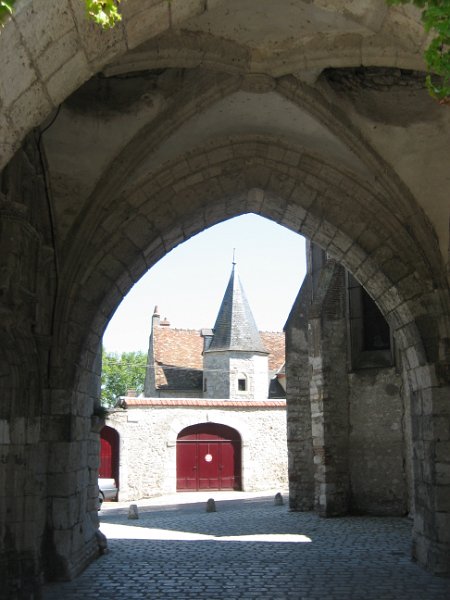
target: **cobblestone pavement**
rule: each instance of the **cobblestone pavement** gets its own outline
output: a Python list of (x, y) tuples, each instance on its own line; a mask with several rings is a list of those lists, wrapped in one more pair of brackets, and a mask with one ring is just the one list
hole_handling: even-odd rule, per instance
[[(287, 505), (275, 506), (272, 495), (264, 497), (237, 493), (229, 494), (210, 492), (207, 494), (182, 494), (169, 498), (139, 503), (139, 521), (127, 520), (128, 505), (109, 504), (101, 512), (101, 529), (108, 536), (110, 552), (95, 561), (76, 581), (45, 585), (43, 600), (121, 599), (234, 600), (268, 599), (273, 600), (356, 600), (432, 600), (450, 600), (450, 580), (436, 577), (424, 571), (409, 558), (411, 521), (399, 518), (355, 517), (322, 519), (311, 513), (289, 512)], [(206, 500), (210, 495), (216, 499), (217, 513), (205, 513)]]

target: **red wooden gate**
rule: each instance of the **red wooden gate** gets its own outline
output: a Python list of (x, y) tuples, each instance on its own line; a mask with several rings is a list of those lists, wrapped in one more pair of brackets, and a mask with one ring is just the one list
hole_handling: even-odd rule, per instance
[(179, 433), (177, 441), (177, 490), (184, 491), (213, 490), (241, 490), (241, 441), (239, 433), (235, 430), (227, 426), (211, 423), (204, 423), (186, 428)]
[(100, 455), (99, 478), (113, 478), (116, 482), (117, 487), (119, 487), (119, 436), (116, 430), (108, 426), (104, 426), (101, 431), (100, 436), (101, 447), (100, 450)]

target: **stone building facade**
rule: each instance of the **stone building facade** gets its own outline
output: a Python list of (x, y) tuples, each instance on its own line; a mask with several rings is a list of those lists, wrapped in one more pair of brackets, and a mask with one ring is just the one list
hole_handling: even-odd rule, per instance
[[(354, 276), (376, 303), (389, 324), (398, 350), (405, 418), (405, 463), (412, 463), (411, 504), (414, 508), (411, 556), (431, 572), (450, 575), (450, 278), (448, 150), (450, 112), (429, 97), (424, 82), (423, 50), (430, 34), (423, 29), (419, 10), (409, 5), (389, 6), (383, 1), (303, 0), (123, 1), (123, 22), (108, 32), (91, 25), (79, 0), (40, 1), (21, 0), (0, 34), (0, 463), (0, 579), (11, 598), (37, 597), (42, 579), (74, 578), (98, 553), (97, 479), (99, 439), (100, 340), (111, 316), (134, 283), (174, 247), (217, 222), (245, 213), (256, 213), (311, 239)], [(315, 478), (306, 462), (292, 460), (290, 479)], [(312, 445), (299, 428), (290, 432), (314, 461)], [(338, 502), (332, 485), (323, 481), (323, 506)], [(301, 350), (290, 346), (287, 360), (301, 360)], [(326, 364), (316, 382), (325, 393)], [(298, 418), (308, 408), (298, 401)], [(328, 436), (336, 446), (344, 441)]]
[(313, 509), (325, 516), (336, 516), (350, 513), (403, 515), (411, 512), (411, 466), (407, 444), (408, 410), (404, 395), (399, 359), (388, 325), (372, 300), (354, 278), (317, 246), (308, 243), (308, 273), (286, 325), (287, 361), (288, 435), (289, 461), (296, 467), (290, 469), (290, 502), (293, 509), (308, 510)]
[(194, 425), (208, 423), (225, 425), (237, 431), (241, 439), (241, 485), (237, 488), (246, 491), (264, 491), (269, 489), (286, 490), (288, 486), (287, 475), (286, 407), (285, 400), (275, 400), (264, 402), (245, 402), (243, 407), (238, 402), (204, 401), (189, 399), (172, 402), (166, 400), (139, 398), (123, 398), (123, 404), (127, 409), (112, 411), (106, 423), (118, 432), (120, 441), (119, 452), (119, 500), (133, 500), (163, 494), (174, 494), (177, 490), (177, 471), (176, 456), (178, 435), (186, 428)]
[[(259, 332), (234, 264), (232, 271), (213, 329), (193, 330), (173, 329), (167, 319), (161, 320), (157, 307), (153, 313), (148, 355), (148, 365), (143, 397), (128, 396), (121, 399), (120, 407), (108, 415), (107, 424), (119, 433), (119, 469), (117, 474), (120, 500), (132, 500), (187, 489), (229, 489), (252, 491), (273, 489), (286, 490), (288, 485), (287, 468), (286, 413), (284, 381), (284, 334), (280, 332)], [(239, 443), (234, 450), (238, 454), (231, 465), (220, 464), (218, 468), (233, 470), (233, 478), (210, 477), (208, 481), (199, 474), (195, 482), (187, 475), (189, 483), (182, 484), (180, 470), (185, 468), (179, 438), (183, 431), (196, 425), (203, 439), (207, 439), (213, 425), (220, 434), (221, 425), (231, 428)], [(208, 451), (205, 455), (212, 463), (208, 466), (210, 476), (216, 460), (221, 461), (220, 456)], [(203, 462), (197, 456), (187, 468), (202, 470)], [(203, 447), (197, 446), (196, 453), (201, 452)]]

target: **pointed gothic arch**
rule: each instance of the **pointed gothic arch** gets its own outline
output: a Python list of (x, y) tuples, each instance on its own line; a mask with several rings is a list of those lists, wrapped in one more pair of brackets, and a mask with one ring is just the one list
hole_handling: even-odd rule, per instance
[[(33, 503), (48, 510), (37, 509), (31, 536), (26, 515), (17, 515), (17, 533), (5, 536), (8, 571), (18, 573), (26, 556), (27, 581), (38, 582), (41, 577), (43, 535), (48, 543), (47, 562), (58, 566), (47, 575), (71, 578), (97, 554), (95, 492), (88, 479), (88, 449), (97, 447), (99, 437), (91, 418), (94, 403), (98, 401), (98, 352), (102, 332), (121, 299), (143, 272), (179, 243), (212, 224), (245, 212), (257, 212), (308, 236), (349, 269), (371, 294), (396, 332), (403, 359), (403, 373), (412, 406), (411, 432), (415, 465), (417, 511), (414, 535), (414, 554), (422, 564), (437, 572), (449, 573), (448, 453), (449, 341), (448, 237), (446, 203), (447, 139), (441, 144), (442, 163), (428, 172), (418, 161), (428, 162), (429, 142), (410, 164), (397, 160), (375, 132), (375, 121), (363, 123), (347, 97), (337, 98), (313, 82), (323, 68), (367, 65), (420, 69), (426, 35), (419, 26), (419, 12), (387, 8), (384, 3), (302, 2), (319, 17), (311, 35), (291, 37), (288, 25), (278, 53), (271, 46), (255, 48), (245, 39), (224, 46), (222, 36), (188, 34), (177, 37), (176, 31), (213, 6), (220, 10), (226, 2), (186, 3), (127, 3), (122, 25), (112, 32), (97, 31), (86, 22), (80, 1), (60, 0), (48, 11), (34, 11), (38, 2), (20, 2), (0, 38), (1, 70), (0, 165), (5, 166), (28, 132), (40, 124), (82, 83), (109, 64), (116, 68), (174, 68), (163, 84), (178, 86), (171, 77), (186, 77), (186, 68), (199, 65), (213, 71), (216, 85), (190, 96), (193, 108), (204, 115), (205, 99), (237, 85), (254, 95), (277, 93), (294, 102), (302, 101), (330, 131), (340, 127), (340, 137), (367, 168), (363, 177), (298, 148), (292, 139), (303, 140), (287, 128), (281, 135), (223, 139), (201, 144), (166, 164), (151, 162), (140, 174), (123, 169), (129, 180), (112, 179), (106, 194), (79, 201), (76, 185), (59, 208), (73, 215), (75, 224), (67, 238), (49, 240), (53, 247), (42, 247), (37, 216), (26, 214), (26, 221), (39, 229), (36, 252), (30, 253), (28, 264), (43, 290), (39, 300), (32, 289), (16, 289), (17, 311), (13, 318), (20, 324), (31, 308), (30, 339), (1, 356), (0, 376), (10, 377), (14, 387), (5, 407), (17, 412), (3, 427), (10, 427), (19, 441), (7, 449), (9, 460), (25, 452), (36, 481), (30, 482)], [(430, 130), (425, 127), (426, 109), (400, 147), (407, 152), (417, 130), (434, 140), (439, 130), (446, 139), (449, 121), (440, 114)], [(157, 135), (182, 122), (183, 106), (175, 119), (169, 90), (168, 104), (153, 125)], [(37, 255), (46, 253), (62, 271), (44, 279), (32, 264)], [(51, 198), (30, 203), (31, 212), (52, 213)], [(135, 138), (129, 148), (128, 165), (143, 154)], [(409, 170), (418, 170), (410, 180), (411, 195), (399, 179)], [(15, 240), (6, 258), (15, 260), (22, 254)], [(32, 372), (34, 393), (21, 394)], [(2, 289), (8, 294), (9, 274), (2, 270)], [(19, 186), (11, 201), (23, 203), (23, 189)], [(117, 151), (118, 160), (106, 174), (106, 180), (125, 155)], [(7, 501), (15, 497), (17, 486), (9, 486)], [(333, 25), (324, 37), (322, 19)], [(53, 525), (64, 513), (64, 527)], [(58, 495), (61, 489), (69, 490), (63, 499)], [(377, 145), (386, 160), (378, 159)], [(432, 195), (441, 193), (434, 205)], [(145, 134), (154, 128), (146, 123)], [(198, 73), (189, 73), (194, 83)]]
[[(123, 293), (150, 266), (174, 246), (208, 226), (235, 215), (253, 212), (267, 217), (311, 239), (347, 268), (365, 287), (393, 328), (403, 357), (404, 377), (409, 387), (413, 413), (412, 446), (421, 442), (418, 433), (423, 415), (416, 414), (416, 406), (428, 398), (440, 415), (439, 400), (443, 390), (433, 383), (439, 375), (440, 349), (436, 326), (449, 331), (447, 298), (435, 292), (444, 285), (439, 270), (440, 259), (436, 241), (429, 235), (424, 245), (416, 242), (424, 236), (424, 229), (403, 226), (397, 211), (392, 209), (393, 203), (401, 214), (411, 202), (410, 197), (398, 203), (383, 187), (372, 186), (356, 175), (290, 145), (258, 137), (250, 139), (234, 138), (213, 143), (196, 155), (197, 161), (189, 160), (192, 166), (203, 156), (201, 171), (193, 166), (191, 173), (177, 170), (173, 163), (157, 174), (153, 173), (129, 194), (130, 202), (135, 207), (124, 226), (118, 221), (113, 233), (100, 230), (89, 253), (97, 259), (90, 264), (83, 255), (83, 296), (90, 297), (90, 282), (100, 275), (103, 280), (101, 290), (111, 290), (103, 300), (94, 290), (95, 306), (100, 309), (91, 324), (93, 339), (97, 339)], [(421, 548), (440, 543), (437, 539), (431, 542), (419, 526), (422, 521), (418, 518), (415, 533), (417, 556)], [(432, 444), (427, 446), (427, 451), (418, 462), (434, 464)], [(430, 515), (427, 503), (416, 502), (417, 513)], [(77, 306), (68, 304), (72, 317), (79, 321)], [(142, 220), (147, 223), (144, 235), (137, 237), (131, 232), (143, 231)], [(162, 185), (152, 186), (155, 180), (162, 181)], [(76, 286), (70, 297), (77, 298)], [(124, 270), (124, 262), (132, 266)], [(155, 217), (160, 224), (155, 228)], [(116, 217), (124, 218), (121, 211)]]

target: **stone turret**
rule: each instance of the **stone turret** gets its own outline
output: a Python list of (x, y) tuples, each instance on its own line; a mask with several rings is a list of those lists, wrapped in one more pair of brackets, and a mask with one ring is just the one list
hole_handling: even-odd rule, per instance
[(262, 342), (234, 262), (231, 275), (221, 304), (213, 331), (213, 337), (208, 347), (204, 351), (203, 394), (204, 398), (223, 398), (249, 400), (257, 400), (268, 399), (268, 352)]

